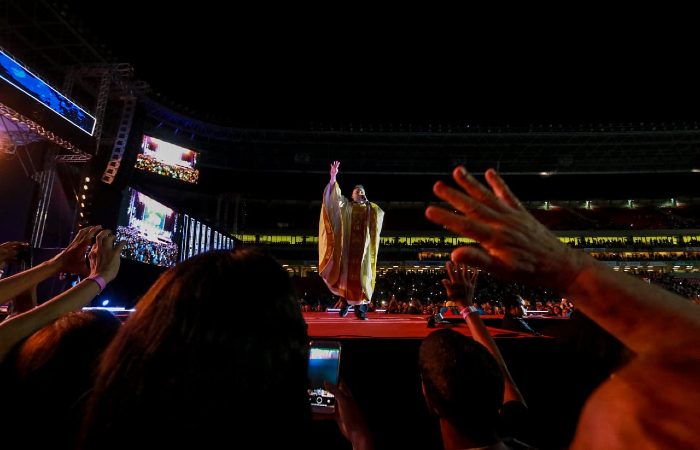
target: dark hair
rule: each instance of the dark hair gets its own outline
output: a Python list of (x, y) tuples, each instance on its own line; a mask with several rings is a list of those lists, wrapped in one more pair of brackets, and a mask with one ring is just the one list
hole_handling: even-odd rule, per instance
[(522, 295), (515, 293), (507, 293), (501, 298), (501, 302), (504, 307), (508, 309), (520, 306), (522, 306)]
[(10, 448), (35, 448), (74, 449), (78, 432), (83, 402), (93, 383), (93, 372), (102, 353), (119, 329), (121, 321), (107, 310), (86, 310), (67, 314), (41, 328), (11, 350), (2, 364), (0, 382), (4, 387), (2, 407), (5, 412), (4, 424), (13, 430), (3, 436), (3, 444)]
[(419, 365), (426, 399), (435, 414), (447, 420), (462, 434), (468, 437), (476, 443), (490, 444), (497, 435), (500, 408), (503, 403), (505, 384), (503, 376), (493, 355), (481, 344), (453, 329), (446, 328), (433, 331), (422, 341), (419, 352)]
[[(256, 436), (272, 447), (306, 440), (311, 418), (307, 396), (309, 341), (306, 325), (287, 271), (268, 253), (254, 246), (234, 250), (216, 250), (198, 254), (166, 270), (135, 306), (136, 311), (129, 317), (105, 354), (88, 407), (83, 428), (85, 435), (84, 448), (208, 447), (245, 436)], [(278, 417), (271, 428), (270, 414)]]
[(354, 192), (354, 189), (361, 188), (362, 190), (366, 190), (362, 184), (357, 184), (353, 189)]

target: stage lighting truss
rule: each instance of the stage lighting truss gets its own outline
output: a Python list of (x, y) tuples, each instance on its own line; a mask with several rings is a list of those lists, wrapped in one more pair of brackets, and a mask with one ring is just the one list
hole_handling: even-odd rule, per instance
[(79, 149), (69, 142), (65, 140), (28, 118), (18, 113), (0, 102), (0, 150), (6, 153), (14, 153), (17, 148), (29, 144), (46, 139), (56, 144), (73, 153), (75, 158), (80, 158), (80, 161), (90, 161), (91, 155)]

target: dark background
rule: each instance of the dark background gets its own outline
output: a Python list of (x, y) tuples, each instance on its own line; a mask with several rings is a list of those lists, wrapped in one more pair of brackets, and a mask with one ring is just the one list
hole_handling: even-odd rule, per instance
[(380, 8), (259, 8), (201, 1), (182, 9), (156, 2), (124, 0), (105, 10), (83, 0), (68, 2), (68, 16), (77, 22), (88, 40), (95, 39), (119, 62), (132, 64), (137, 79), (146, 81), (161, 100), (179, 105), (211, 119), (241, 126), (261, 127), (308, 128), (310, 122), (477, 123), (504, 124), (641, 122), (697, 120), (699, 95), (693, 61), (686, 53), (694, 40), (681, 37), (679, 27), (666, 34), (654, 16), (654, 33), (643, 26), (596, 15), (587, 18), (588, 11), (560, 11), (550, 19), (531, 12), (510, 12), (527, 16), (527, 20), (501, 18), (503, 12), (475, 13), (424, 7), (420, 11)]

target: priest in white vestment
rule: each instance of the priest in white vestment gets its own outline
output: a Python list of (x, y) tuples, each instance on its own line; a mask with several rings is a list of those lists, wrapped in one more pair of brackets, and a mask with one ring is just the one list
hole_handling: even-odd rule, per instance
[(351, 200), (344, 197), (336, 180), (339, 164), (337, 160), (331, 164), (329, 184), (325, 188), (319, 226), (319, 273), (333, 294), (340, 296), (344, 301), (339, 313), (342, 317), (346, 315), (351, 304), (357, 319), (367, 320), (366, 311), (373, 294), (376, 278), (376, 264), (384, 213), (382, 209), (374, 203), (368, 201), (363, 185), (354, 186)]

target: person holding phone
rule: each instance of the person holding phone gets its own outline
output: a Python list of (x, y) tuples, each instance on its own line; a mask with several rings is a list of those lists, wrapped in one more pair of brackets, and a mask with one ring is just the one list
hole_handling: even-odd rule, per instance
[(333, 294), (341, 297), (340, 317), (346, 316), (351, 304), (357, 319), (368, 320), (366, 312), (374, 290), (376, 278), (376, 264), (384, 215), (384, 211), (373, 202), (368, 201), (364, 187), (360, 185), (354, 186), (351, 201), (344, 197), (336, 180), (340, 162), (335, 160), (330, 167), (330, 183), (325, 187), (319, 225), (319, 273)]
[[(297, 298), (297, 293), (287, 272), (265, 248), (243, 245), (232, 250), (213, 250), (198, 254), (167, 269), (140, 299), (131, 315), (105, 350), (87, 401), (77, 450), (109, 450), (167, 448), (212, 448), (249, 446), (253, 441), (256, 448), (328, 448), (325, 443), (312, 440), (315, 417), (309, 405), (309, 379), (310, 337)], [(372, 437), (347, 388), (339, 381), (337, 387), (329, 382), (323, 386), (336, 398), (336, 413), (321, 415), (326, 419), (334, 419), (355, 450), (372, 450)], [(254, 320), (238, 321), (232, 326), (231, 317), (239, 317), (240, 305), (251, 297), (259, 301)]]

